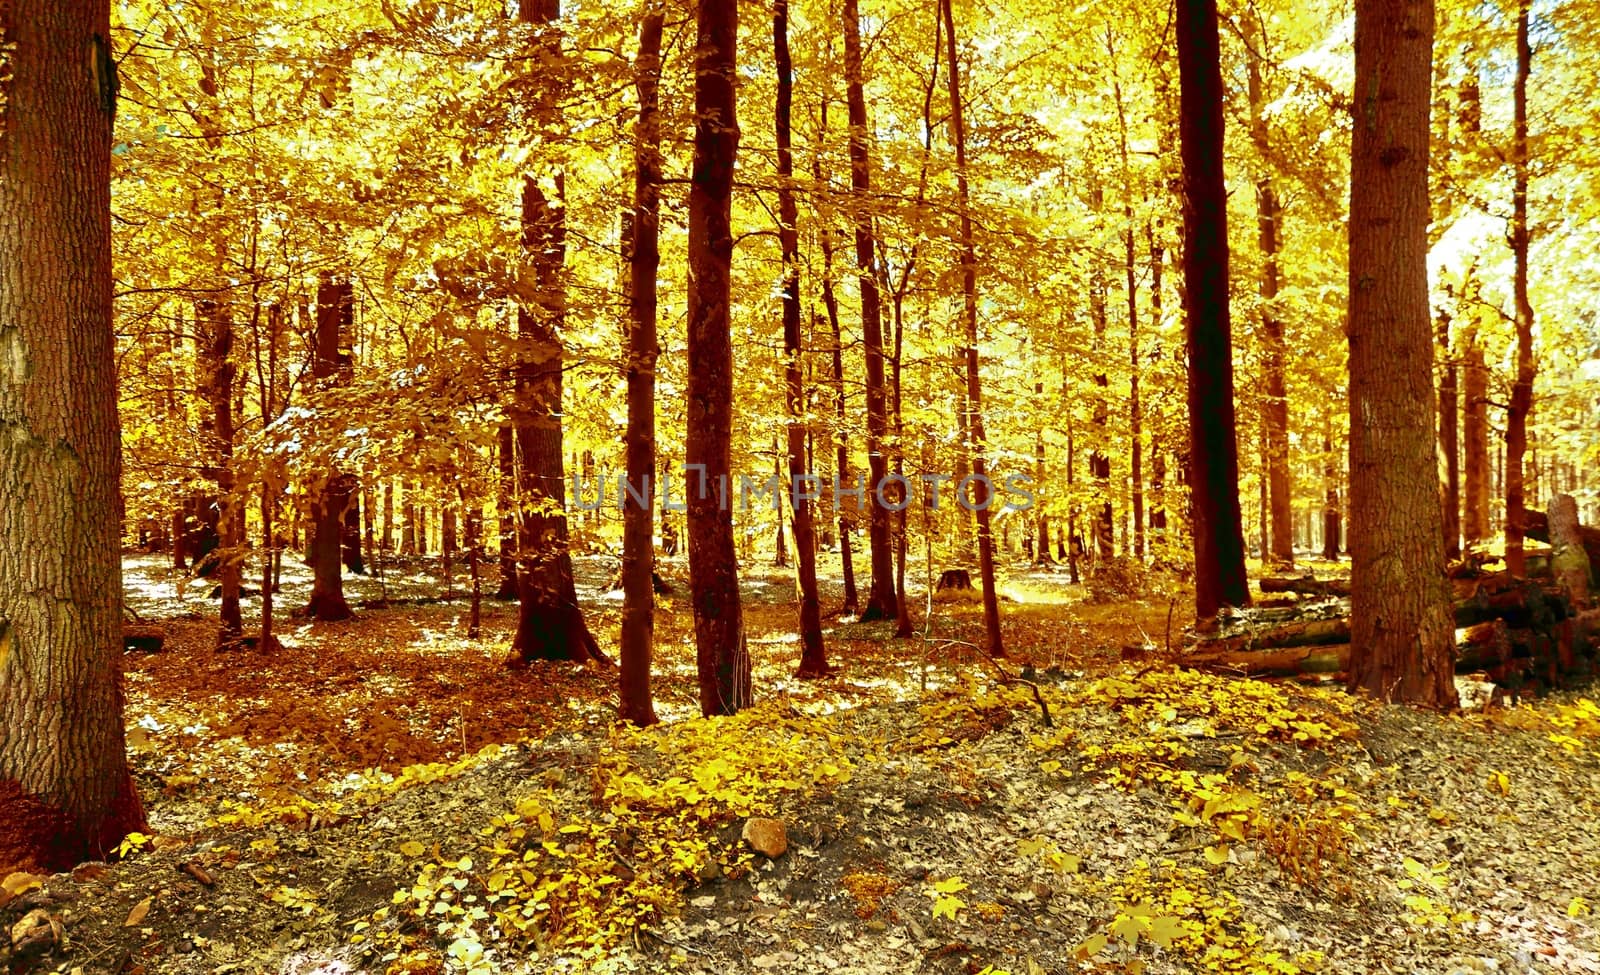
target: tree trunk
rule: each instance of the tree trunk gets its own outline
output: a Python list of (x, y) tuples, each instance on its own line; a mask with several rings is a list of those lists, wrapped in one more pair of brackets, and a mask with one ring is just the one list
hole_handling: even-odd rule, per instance
[(104, 859), (128, 831), (144, 829), (144, 815), (126, 765), (121, 680), (120, 460), (112, 316), (112, 265), (109, 190), (111, 119), (115, 94), (107, 5), (77, 0), (23, 0), (7, 10), (4, 130), (0, 132), (0, 320), (11, 366), (0, 389), (0, 415), (8, 430), (0, 446), (0, 686), (0, 876), (27, 866), (60, 871), (85, 860)]
[(1524, 458), (1528, 441), (1527, 422), (1531, 412), (1535, 367), (1532, 332), (1533, 314), (1528, 292), (1528, 265), (1529, 235), (1527, 207), (1528, 163), (1527, 85), (1532, 62), (1529, 35), (1530, 0), (1519, 0), (1516, 31), (1517, 62), (1514, 80), (1513, 201), (1510, 242), (1514, 260), (1513, 282), (1516, 365), (1509, 406), (1505, 442), (1505, 561), (1508, 569), (1518, 576), (1527, 574), (1522, 525), (1525, 506)]
[(1441, 486), (1445, 556), (1447, 562), (1455, 561), (1461, 554), (1461, 506), (1458, 422), (1458, 368), (1451, 349), (1451, 318), (1448, 310), (1441, 309), (1437, 318), (1436, 338), (1440, 360), (1439, 401), (1439, 448), (1442, 458)]
[[(1111, 461), (1105, 450), (1108, 439), (1109, 406), (1107, 400), (1109, 374), (1103, 368), (1094, 375), (1094, 382), (1098, 390), (1094, 399), (1092, 418), (1095, 445), (1088, 458), (1088, 469), (1100, 503), (1092, 523), (1098, 558), (1108, 559), (1114, 556), (1114, 513), (1110, 495)], [(1102, 354), (1108, 323), (1106, 284), (1101, 270), (1097, 265), (1091, 273), (1090, 298), (1094, 347), (1097, 354)], [(1094, 209), (1099, 212), (1102, 196), (1098, 185), (1094, 190)]]
[(496, 458), (497, 462), (496, 501), (498, 516), (498, 532), (500, 581), (493, 598), (504, 600), (517, 598), (516, 567), (517, 539), (517, 506), (514, 433), (510, 423), (503, 423), (497, 431)]
[(634, 145), (635, 173), (633, 209), (629, 212), (627, 244), (629, 306), (626, 371), (628, 424), (625, 436), (626, 489), (618, 498), (624, 509), (622, 582), (624, 591), (619, 658), (619, 717), (640, 727), (656, 723), (651, 686), (654, 621), (654, 527), (652, 477), (655, 465), (655, 380), (658, 355), (656, 280), (660, 261), (659, 230), (661, 166), (659, 92), (664, 11), (660, 2), (647, 5), (641, 25), (634, 80), (640, 105)]
[[(1166, 483), (1167, 469), (1163, 437), (1153, 433), (1150, 491), (1152, 506), (1149, 516), (1149, 526), (1152, 536), (1152, 548), (1159, 557), (1167, 557), (1167, 513)], [(1163, 281), (1164, 250), (1157, 236), (1156, 224), (1146, 221), (1146, 234), (1149, 253), (1151, 319), (1153, 328), (1159, 337), (1163, 326)], [(1156, 357), (1160, 356), (1159, 344)]]
[[(833, 227), (824, 221), (818, 234), (822, 257), (821, 295), (832, 335), (831, 362), (831, 381), (833, 386), (836, 426), (834, 437), (836, 450), (835, 481), (841, 484), (849, 479), (849, 464), (843, 358), (843, 342), (837, 298), (833, 288)], [(855, 615), (859, 609), (859, 598), (853, 563), (851, 528), (854, 522), (846, 513), (835, 490), (832, 498), (836, 513), (839, 534), (844, 596), (841, 614)], [(820, 186), (823, 181), (821, 143), (826, 140), (828, 100), (823, 99), (819, 109), (819, 144), (813, 156), (813, 180)]]
[(1264, 394), (1265, 471), (1270, 527), (1270, 546), (1263, 558), (1287, 567), (1293, 564), (1292, 495), (1289, 467), (1288, 414), (1284, 328), (1277, 305), (1280, 282), (1280, 257), (1283, 209), (1267, 169), (1272, 147), (1263, 109), (1265, 98), (1262, 88), (1260, 68), (1267, 41), (1266, 27), (1257, 13), (1258, 27), (1247, 60), (1247, 93), (1250, 110), (1250, 136), (1260, 159), (1261, 171), (1256, 180), (1257, 236), (1263, 262), (1259, 284), (1261, 303), (1260, 317), (1265, 385)]
[(779, 234), (783, 265), (782, 316), (786, 362), (787, 445), (789, 484), (785, 492), (790, 498), (800, 592), (799, 629), (802, 650), (797, 672), (800, 677), (820, 677), (830, 672), (822, 635), (814, 537), (813, 493), (802, 488), (808, 474), (805, 449), (806, 419), (805, 391), (802, 361), (805, 353), (801, 331), (800, 266), (798, 235), (798, 209), (794, 179), (792, 128), (793, 71), (788, 38), (788, 0), (775, 0), (772, 26), (777, 84), (775, 119), (778, 176)]
[(1238, 489), (1238, 468), (1228, 293), (1228, 255), (1223, 157), (1223, 103), (1215, 0), (1176, 0), (1180, 75), (1180, 139), (1184, 184), (1184, 303), (1187, 321), (1190, 488), (1192, 493), (1197, 617), (1210, 618), (1224, 605), (1249, 605)]
[(220, 302), (207, 300), (196, 303), (196, 321), (200, 336), (200, 377), (203, 383), (202, 397), (208, 409), (201, 423), (202, 439), (207, 458), (207, 475), (216, 487), (217, 511), (214, 575), (221, 593), (217, 647), (224, 650), (236, 646), (242, 635), (242, 617), (240, 604), (242, 540), (237, 533), (236, 504), (232, 459), (236, 432), (233, 412), (236, 369), (232, 353), (234, 332), (231, 308)]
[(382, 517), (381, 532), (379, 548), (386, 553), (394, 552), (394, 522), (395, 518), (394, 501), (394, 483), (392, 479), (385, 478), (382, 485)]
[(876, 495), (888, 471), (885, 446), (888, 430), (882, 330), (881, 300), (874, 268), (875, 245), (871, 219), (871, 171), (858, 0), (843, 0), (843, 14), (849, 131), (848, 141), (854, 209), (856, 267), (862, 310), (863, 343), (865, 355), (868, 470), (867, 499), (869, 507), (868, 533), (871, 574), (867, 602), (861, 613), (861, 620), (896, 619), (897, 611), (889, 512)]
[[(315, 517), (310, 543), (314, 586), (305, 613), (309, 618), (326, 621), (343, 620), (353, 615), (342, 591), (342, 536), (345, 510), (349, 503), (354, 479), (330, 467), (315, 501)], [(315, 346), (311, 373), (323, 392), (340, 383), (340, 336), (353, 317), (353, 290), (349, 281), (337, 281), (326, 272), (320, 279), (317, 294)]]
[(1349, 236), (1350, 507), (1352, 570), (1352, 655), (1349, 683), (1383, 701), (1404, 701), (1445, 709), (1456, 707), (1450, 594), (1444, 574), (1443, 534), (1435, 452), (1433, 362), (1427, 272), (1429, 126), (1433, 0), (1356, 0), (1356, 69)]
[(1571, 495), (1561, 494), (1551, 499), (1548, 515), (1549, 540), (1552, 547), (1551, 564), (1555, 580), (1565, 586), (1574, 605), (1581, 607), (1588, 603), (1591, 566), (1578, 516), (1577, 503)]
[(730, 333), (731, 195), (739, 139), (735, 100), (737, 0), (698, 0), (695, 84), (695, 131), (689, 209), (688, 353), (695, 366), (688, 376), (686, 454), (688, 543), (700, 703), (703, 716), (734, 714), (751, 703), (750, 661), (743, 626), (732, 524), (728, 509), (732, 423), (732, 354)]
[[(566, 242), (564, 174), (558, 171), (549, 180), (554, 200), (536, 175), (523, 175), (521, 202), (521, 245), (530, 255), (537, 291), (536, 301), (518, 308), (517, 331), (523, 346), (516, 365), (513, 421), (519, 484), (519, 615), (508, 663), (523, 667), (535, 660), (605, 661), (577, 603), (565, 509), (565, 464), (562, 427), (564, 350), (562, 341), (566, 304), (564, 273)], [(543, 62), (560, 60), (560, 39), (553, 26), (560, 14), (558, 0), (531, 0), (518, 6), (519, 20), (546, 28), (535, 42), (535, 56)], [(530, 108), (558, 113), (559, 95), (567, 88), (558, 71), (550, 78), (541, 77)]]
[(951, 0), (941, 0), (946, 29), (951, 134), (956, 154), (957, 199), (960, 218), (963, 299), (964, 297), (966, 398), (972, 477), (979, 491), (973, 499), (978, 529), (979, 561), (983, 597), (986, 652), (993, 657), (1005, 657), (997, 593), (991, 511), (996, 494), (987, 473), (987, 440), (983, 413), (978, 340), (977, 260), (972, 224), (966, 153), (966, 142), (957, 45)]

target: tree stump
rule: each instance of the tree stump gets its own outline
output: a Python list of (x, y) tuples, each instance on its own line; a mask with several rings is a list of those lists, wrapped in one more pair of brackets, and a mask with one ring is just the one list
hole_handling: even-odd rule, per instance
[(164, 645), (165, 633), (163, 628), (153, 625), (128, 623), (123, 625), (123, 638), (124, 650), (151, 653), (161, 651)]
[(963, 569), (950, 569), (942, 572), (936, 584), (936, 591), (955, 590), (970, 590), (974, 588), (969, 570)]
[(1581, 535), (1576, 501), (1571, 495), (1561, 494), (1551, 500), (1548, 515), (1549, 541), (1552, 547), (1551, 566), (1555, 581), (1566, 587), (1573, 606), (1587, 605), (1591, 566)]

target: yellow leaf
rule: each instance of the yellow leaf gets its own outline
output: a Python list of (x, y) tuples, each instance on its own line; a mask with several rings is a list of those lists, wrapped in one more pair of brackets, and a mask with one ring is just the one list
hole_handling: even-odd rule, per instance
[(1057, 760), (1048, 760), (1040, 763), (1039, 767), (1041, 771), (1047, 774), (1055, 773), (1061, 769), (1062, 763)]
[(1567, 909), (1567, 916), (1575, 918), (1585, 916), (1592, 912), (1587, 900), (1582, 895), (1573, 897)]
[(1100, 953), (1108, 945), (1108, 938), (1103, 934), (1095, 934), (1077, 946), (1074, 954), (1081, 960), (1086, 960)]
[(1018, 842), (1018, 852), (1019, 856), (1025, 857), (1037, 854), (1043, 850), (1047, 844), (1047, 840), (1041, 837), (1033, 837), (1035, 838), (1025, 839)]
[(1508, 775), (1499, 771), (1492, 771), (1489, 777), (1488, 783), (1488, 787), (1491, 792), (1497, 792), (1503, 796), (1509, 796), (1510, 788), (1510, 779)]
[(959, 910), (967, 905), (961, 898), (950, 896), (940, 896), (935, 901), (933, 908), (933, 918), (947, 917), (953, 920)]
[(425, 852), (425, 848), (423, 844), (414, 840), (404, 842), (400, 845), (399, 849), (402, 855), (411, 858), (419, 857)]
[(1146, 934), (1149, 938), (1163, 948), (1170, 948), (1175, 939), (1187, 933), (1183, 927), (1179, 918), (1172, 916), (1158, 916), (1150, 920)]
[(951, 877), (933, 883), (932, 886), (935, 891), (941, 894), (953, 894), (965, 889), (969, 886), (966, 881), (958, 877)]
[(1227, 863), (1229, 858), (1229, 847), (1224, 844), (1215, 844), (1217, 845), (1207, 846), (1204, 850), (1204, 857), (1210, 864), (1217, 865)]
[(135, 927), (141, 924), (148, 915), (153, 903), (153, 897), (147, 897), (131, 909), (124, 924), (125, 927)]

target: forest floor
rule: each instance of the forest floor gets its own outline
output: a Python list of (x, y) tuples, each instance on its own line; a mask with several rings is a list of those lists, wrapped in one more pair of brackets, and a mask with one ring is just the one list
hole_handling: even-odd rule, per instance
[[(833, 678), (797, 682), (792, 580), (784, 569), (743, 571), (757, 705), (735, 719), (697, 720), (690, 618), (680, 564), (667, 564), (676, 593), (660, 600), (655, 687), (662, 724), (644, 732), (614, 726), (614, 673), (569, 665), (504, 668), (514, 607), (486, 600), (483, 639), (465, 638), (466, 601), (424, 602), (439, 590), (427, 564), (389, 573), (389, 604), (338, 624), (282, 623), (282, 653), (214, 652), (214, 606), (202, 584), (181, 589), (157, 557), (128, 558), (129, 605), (170, 632), (163, 652), (127, 657), (129, 744), (152, 835), (131, 837), (118, 861), (44, 879), (13, 873), (0, 884), (0, 972), (276, 973), (280, 975), (537, 971), (733, 973), (1382, 972), (1600, 972), (1600, 708), (1576, 693), (1465, 716), (1374, 706), (1333, 688), (1202, 675), (1175, 666), (1189, 596), (1174, 582), (1138, 598), (1094, 602), (1062, 573), (1016, 565), (1006, 575), (1006, 671), (978, 656), (980, 608), (969, 600), (917, 604), (918, 637), (894, 641), (891, 626), (827, 619)], [(578, 565), (590, 625), (613, 655), (621, 598), (602, 592), (616, 562), (587, 556)], [(788, 850), (769, 859), (740, 838), (748, 816), (781, 819)], [(281, 608), (304, 602), (304, 574), (287, 566)], [(836, 563), (825, 591), (825, 608), (840, 605)], [(355, 601), (377, 596), (372, 580), (352, 581)]]

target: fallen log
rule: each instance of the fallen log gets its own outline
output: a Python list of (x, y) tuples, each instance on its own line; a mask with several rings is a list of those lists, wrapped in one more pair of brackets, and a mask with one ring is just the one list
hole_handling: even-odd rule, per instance
[(1349, 643), (1350, 629), (1348, 618), (1341, 616), (1321, 619), (1300, 619), (1278, 624), (1263, 630), (1253, 630), (1225, 637), (1214, 638), (1202, 641), (1196, 647), (1197, 651), (1209, 653), (1226, 653)]
[[(1311, 674), (1329, 674), (1347, 670), (1351, 649), (1348, 642), (1322, 645), (1281, 647), (1257, 650), (1241, 649), (1199, 649), (1187, 655), (1182, 661), (1185, 666), (1257, 677), (1287, 677)], [(1500, 620), (1458, 632), (1457, 653), (1455, 669), (1457, 673), (1494, 672), (1516, 658), (1509, 629)]]
[(1346, 579), (1318, 580), (1309, 575), (1295, 577), (1264, 577), (1258, 582), (1262, 593), (1294, 593), (1304, 595), (1348, 597), (1350, 593), (1350, 581)]

